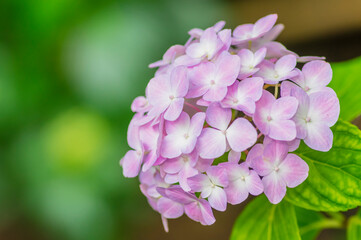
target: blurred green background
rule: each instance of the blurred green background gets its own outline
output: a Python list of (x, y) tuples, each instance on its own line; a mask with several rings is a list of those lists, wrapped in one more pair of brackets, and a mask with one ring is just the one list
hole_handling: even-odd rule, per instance
[[(193, 27), (207, 27), (222, 19), (228, 22), (227, 27), (234, 27), (241, 23), (253, 21), (269, 13), (277, 12), (287, 28), (281, 38), (291, 49), (305, 55), (309, 54), (326, 56), (329, 60), (338, 61), (348, 59), (361, 54), (361, 20), (359, 14), (361, 6), (357, 1), (322, 1), (311, 8), (308, 0), (299, 6), (291, 5), (286, 1), (278, 0), (271, 5), (266, 1), (174, 0), (133, 1), (129, 0), (0, 0), (0, 239), (38, 239), (102, 240), (125, 239), (227, 239), (233, 222), (243, 206), (231, 206), (226, 213), (216, 213), (217, 223), (211, 227), (205, 227), (186, 218), (170, 222), (171, 233), (164, 234), (159, 215), (152, 210), (139, 190), (137, 179), (127, 179), (123, 177), (119, 161), (128, 149), (126, 138), (127, 126), (132, 116), (130, 105), (135, 96), (144, 95), (145, 86), (154, 73), (147, 65), (159, 59), (168, 47), (174, 44), (184, 44), (188, 37), (186, 32)], [(336, 6), (319, 14), (322, 4)], [(308, 20), (300, 27), (305, 12)]]

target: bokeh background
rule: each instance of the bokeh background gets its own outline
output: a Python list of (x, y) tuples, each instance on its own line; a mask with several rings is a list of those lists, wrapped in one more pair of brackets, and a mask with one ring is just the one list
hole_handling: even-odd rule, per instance
[[(144, 95), (145, 86), (154, 73), (147, 65), (161, 58), (166, 49), (173, 44), (184, 44), (188, 37), (186, 32), (193, 27), (207, 28), (219, 20), (227, 20), (227, 28), (233, 28), (239, 24), (253, 21), (269, 13), (279, 13), (279, 22), (285, 23), (286, 29), (279, 39), (290, 49), (296, 51), (301, 55), (314, 55), (325, 56), (332, 62), (346, 60), (361, 55), (361, 1), (357, 0), (259, 0), (245, 1), (195, 0), (155, 0), (151, 1), (117, 0), (0, 0), (0, 239), (26, 240), (78, 240), (189, 239), (228, 239), (234, 221), (244, 205), (232, 206), (224, 213), (216, 213), (217, 221), (212, 227), (205, 227), (184, 217), (170, 221), (170, 233), (164, 234), (159, 215), (150, 208), (139, 190), (137, 179), (125, 179), (122, 175), (118, 160), (127, 152), (126, 129), (132, 115), (130, 108), (131, 101), (137, 96)], [(330, 233), (326, 231), (320, 235), (320, 239), (342, 239), (343, 233), (338, 230)]]

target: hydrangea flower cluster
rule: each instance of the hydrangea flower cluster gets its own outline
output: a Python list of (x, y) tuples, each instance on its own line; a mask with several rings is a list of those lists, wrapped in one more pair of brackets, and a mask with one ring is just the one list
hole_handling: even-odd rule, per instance
[(221, 21), (206, 30), (196, 29), (189, 31), (190, 37), (185, 45), (175, 45), (168, 49), (161, 60), (151, 64), (150, 67), (158, 69), (146, 88), (145, 97), (137, 97), (132, 104), (131, 109), (135, 114), (129, 125), (128, 134), (128, 143), (131, 148), (121, 160), (124, 177), (135, 177), (139, 175), (141, 191), (147, 198), (152, 208), (161, 214), (166, 231), (168, 231), (167, 219), (177, 218), (185, 214), (190, 218), (204, 225), (214, 224), (215, 220), (212, 210), (225, 211), (228, 204), (240, 204), (250, 195), (265, 194), (271, 203), (278, 204), (286, 194), (286, 189), (296, 187), (308, 177), (309, 168), (305, 161), (295, 154), (291, 153), (297, 149), (301, 139), (311, 148), (320, 151), (328, 151), (332, 145), (333, 135), (330, 129), (337, 121), (340, 109), (338, 98), (333, 90), (327, 86), (332, 79), (332, 70), (329, 64), (320, 57), (301, 57), (274, 40), (284, 28), (282, 24), (275, 25), (277, 18), (276, 13), (259, 19), (255, 24), (246, 24), (238, 26), (233, 32), (229, 29), (223, 29), (225, 22)]

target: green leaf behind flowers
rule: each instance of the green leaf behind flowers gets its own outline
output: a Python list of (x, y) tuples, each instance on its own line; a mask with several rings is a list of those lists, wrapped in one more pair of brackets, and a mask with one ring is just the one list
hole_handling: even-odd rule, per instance
[(294, 205), (308, 209), (318, 211), (345, 211), (361, 205), (361, 131), (355, 126), (347, 122), (341, 120), (332, 128), (334, 135), (333, 148), (328, 152), (321, 152), (313, 150), (302, 144), (296, 152), (302, 159), (306, 161), (310, 168), (309, 175), (305, 182), (296, 188), (287, 190), (286, 199)]
[(264, 195), (256, 197), (244, 210), (239, 216), (234, 224), (230, 240), (285, 240), (283, 239), (292, 240), (301, 240), (300, 236), (295, 213), (294, 208), (291, 204), (286, 201), (283, 201), (276, 205), (271, 204)]
[(347, 61), (336, 63), (331, 64), (333, 71), (333, 78), (329, 86), (335, 90), (339, 98), (341, 107), (340, 118), (345, 119), (343, 120), (351, 121), (361, 114), (361, 83), (360, 85), (361, 77), (361, 57), (359, 57), (354, 59)]

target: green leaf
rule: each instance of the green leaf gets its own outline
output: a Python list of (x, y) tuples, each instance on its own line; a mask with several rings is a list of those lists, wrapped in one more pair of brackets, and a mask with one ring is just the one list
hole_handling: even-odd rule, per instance
[(322, 211), (345, 211), (361, 205), (361, 132), (356, 126), (341, 120), (332, 128), (334, 135), (333, 148), (328, 152), (321, 152), (313, 150), (302, 144), (296, 153), (304, 160), (306, 161), (310, 168), (309, 175), (305, 182), (296, 188), (287, 190), (286, 199), (295, 205), (311, 210)]
[(349, 219), (347, 229), (347, 240), (357, 240), (361, 239), (361, 217), (358, 215), (354, 215), (356, 216), (353, 216)]
[(361, 86), (360, 82), (361, 78), (361, 57), (347, 61), (338, 63), (334, 63), (331, 65), (333, 70), (333, 78), (329, 86), (335, 90), (340, 100), (341, 109), (340, 118), (348, 121), (352, 120), (361, 114), (361, 94), (359, 94), (361, 91)]
[(326, 220), (325, 216), (318, 212), (313, 211), (298, 207), (295, 207), (295, 211), (296, 213), (299, 230), (302, 240), (311, 240), (315, 239), (322, 229), (323, 227), (319, 224)]
[(231, 236), (231, 240), (279, 240), (300, 240), (300, 237), (294, 207), (286, 201), (282, 201), (280, 204), (276, 205), (271, 204), (266, 197), (263, 195), (258, 197), (249, 204), (247, 206), (237, 219), (233, 228)]
[(333, 213), (327, 213), (328, 217), (321, 213), (309, 210), (303, 208), (295, 207), (295, 208), (299, 230), (302, 240), (312, 240), (316, 238), (320, 232), (324, 229), (341, 229), (346, 218), (340, 213), (331, 212)]

